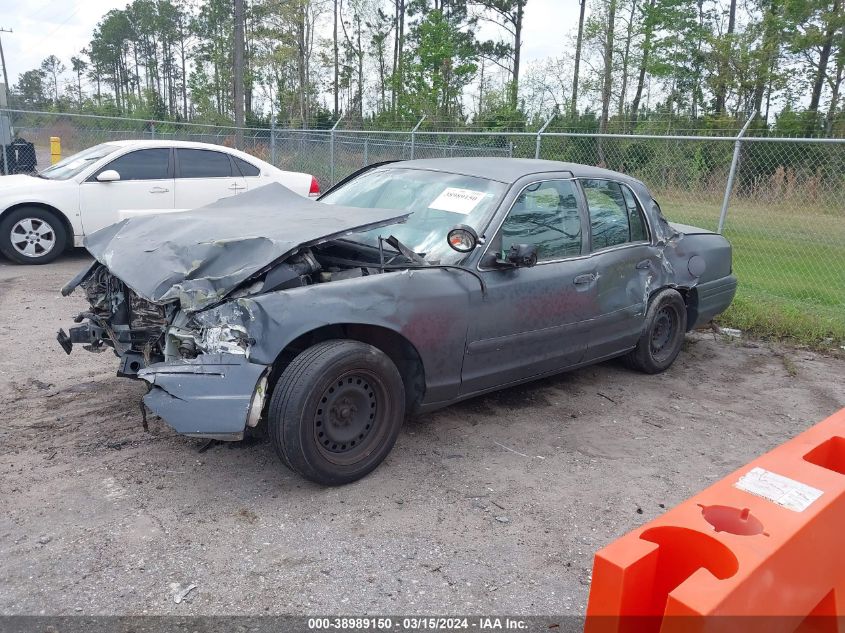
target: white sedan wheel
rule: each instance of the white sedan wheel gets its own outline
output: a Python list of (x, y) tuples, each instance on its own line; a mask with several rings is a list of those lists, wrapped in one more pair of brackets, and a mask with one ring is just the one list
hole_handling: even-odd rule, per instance
[(17, 252), (26, 257), (37, 258), (45, 256), (55, 248), (57, 240), (54, 228), (44, 219), (32, 217), (19, 219), (12, 227), (10, 234), (10, 240), (13, 247)]

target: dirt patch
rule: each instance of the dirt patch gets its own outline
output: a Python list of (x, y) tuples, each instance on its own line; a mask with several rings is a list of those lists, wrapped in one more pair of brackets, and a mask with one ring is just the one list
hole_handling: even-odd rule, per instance
[[(0, 444), (0, 477), (4, 509), (0, 519), (0, 612), (7, 614), (80, 614), (451, 613), (574, 614), (584, 612), (594, 551), (845, 405), (845, 362), (801, 350), (691, 335), (679, 360), (666, 374), (645, 377), (612, 362), (479, 398), (408, 422), (388, 460), (371, 476), (344, 488), (324, 489), (302, 480), (281, 466), (269, 445), (260, 441), (216, 445), (200, 454), (202, 442), (179, 436), (153, 417), (148, 434), (142, 430), (138, 403), (144, 385), (115, 377), (116, 359), (112, 353), (64, 355), (53, 335), (85, 306), (82, 297), (61, 298), (58, 289), (85, 264), (85, 256), (76, 253), (48, 266), (22, 267), (0, 263)], [(174, 604), (170, 585), (198, 585), (183, 602)]]

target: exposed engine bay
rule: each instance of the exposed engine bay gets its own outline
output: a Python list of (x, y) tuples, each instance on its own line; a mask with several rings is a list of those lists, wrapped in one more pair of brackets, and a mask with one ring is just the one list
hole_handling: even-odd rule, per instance
[[(182, 310), (178, 300), (165, 303), (154, 303), (143, 298), (101, 264), (94, 264), (79, 284), (86, 294), (92, 309), (76, 316), (73, 321), (86, 324), (71, 328), (62, 345), (69, 354), (74, 343), (79, 343), (88, 351), (99, 352), (111, 347), (122, 360), (118, 375), (132, 377), (141, 369), (155, 363), (179, 359), (192, 359), (203, 353), (221, 353), (246, 354), (250, 343), (247, 333), (232, 326), (209, 327), (200, 323), (192, 314)], [(383, 273), (384, 253), (375, 248), (349, 242), (338, 241), (312, 248), (302, 248), (282, 261), (268, 267), (233, 291), (227, 300)], [(403, 257), (399, 254), (391, 253), (390, 263)]]
[(81, 283), (91, 307), (90, 311), (78, 314), (73, 320), (77, 323), (88, 321), (82, 326), (70, 328), (69, 345), (61, 344), (69, 354), (73, 343), (82, 343), (86, 350), (94, 352), (103, 351), (106, 346), (112, 347), (117, 355), (128, 359), (128, 363), (122, 364), (118, 374), (123, 375), (134, 375), (141, 367), (163, 359), (161, 344), (164, 333), (176, 310), (175, 304), (159, 305), (145, 300), (109, 272), (106, 267), (98, 264), (90, 269), (88, 275)]

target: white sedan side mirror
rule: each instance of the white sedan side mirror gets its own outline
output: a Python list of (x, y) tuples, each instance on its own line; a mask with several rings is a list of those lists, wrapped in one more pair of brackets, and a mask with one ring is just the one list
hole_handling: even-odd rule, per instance
[(106, 170), (97, 175), (96, 179), (100, 182), (112, 182), (120, 180), (120, 174), (115, 170)]

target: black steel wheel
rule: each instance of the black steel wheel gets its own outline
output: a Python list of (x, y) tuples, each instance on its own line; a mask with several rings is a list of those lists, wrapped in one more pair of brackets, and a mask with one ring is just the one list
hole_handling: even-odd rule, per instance
[(643, 331), (636, 348), (624, 357), (628, 366), (646, 373), (658, 373), (667, 370), (677, 357), (682, 347), (686, 330), (687, 318), (686, 306), (680, 293), (673, 289), (663, 289), (652, 298), (646, 314)]
[(377, 467), (390, 451), (401, 428), (404, 416), (404, 386), (397, 368), (385, 354), (371, 345), (352, 340), (331, 340), (316, 345), (299, 354), (282, 373), (275, 386), (269, 409), (269, 430), (274, 446), (283, 462), (308, 479), (326, 485), (341, 485), (361, 478)]

